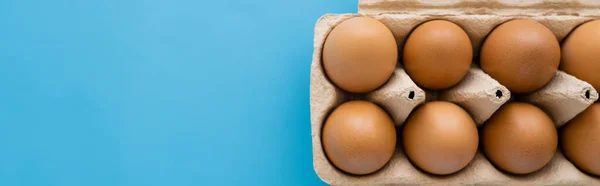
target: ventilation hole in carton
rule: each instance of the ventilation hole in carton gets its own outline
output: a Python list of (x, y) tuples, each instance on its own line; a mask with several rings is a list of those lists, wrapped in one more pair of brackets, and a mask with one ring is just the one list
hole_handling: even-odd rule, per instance
[(585, 95), (586, 99), (590, 99), (590, 92), (588, 89), (585, 93)]
[(495, 93), (496, 97), (498, 98), (502, 98), (503, 94), (501, 90), (497, 90)]
[(414, 91), (410, 91), (408, 97), (410, 99), (414, 99), (415, 93)]

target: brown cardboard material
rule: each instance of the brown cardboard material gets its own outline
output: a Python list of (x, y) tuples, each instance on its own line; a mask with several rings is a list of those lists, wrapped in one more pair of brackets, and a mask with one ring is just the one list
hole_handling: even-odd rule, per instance
[(580, 80), (560, 70), (553, 78), (549, 84), (537, 91), (527, 95), (522, 99), (525, 101), (531, 103), (539, 107), (549, 114), (557, 127), (561, 126), (573, 118), (592, 104), (598, 99), (598, 92), (588, 83)]
[[(490, 31), (498, 25), (511, 19), (524, 18), (536, 20), (547, 26), (556, 36), (559, 41), (565, 38), (570, 31), (580, 24), (600, 16), (600, 2), (593, 0), (566, 1), (552, 0), (533, 0), (525, 3), (521, 0), (478, 1), (474, 0), (436, 0), (432, 1), (418, 0), (359, 0), (359, 14), (326, 14), (318, 20), (315, 27), (314, 48), (310, 82), (310, 101), (314, 167), (317, 174), (323, 181), (333, 185), (480, 185), (600, 185), (600, 178), (584, 174), (571, 164), (559, 151), (543, 169), (525, 176), (515, 176), (503, 173), (493, 166), (482, 153), (478, 153), (469, 165), (459, 172), (448, 176), (435, 176), (427, 174), (415, 168), (406, 157), (399, 143), (395, 153), (387, 165), (377, 172), (363, 176), (348, 175), (334, 167), (327, 159), (322, 149), (320, 136), (323, 123), (329, 113), (339, 104), (355, 97), (335, 87), (327, 78), (322, 69), (321, 62), (321, 54), (322, 46), (327, 35), (332, 28), (343, 20), (356, 16), (368, 16), (378, 19), (392, 31), (401, 50), (411, 30), (425, 21), (435, 19), (443, 19), (451, 21), (462, 27), (469, 36), (472, 42), (475, 56), (478, 56), (480, 46)], [(439, 100), (447, 100), (459, 104), (471, 114), (478, 125), (482, 124), (494, 112), (511, 97), (510, 91), (476, 67), (471, 68), (466, 78), (458, 85), (450, 89), (439, 92), (425, 91), (416, 86), (399, 65), (392, 77), (385, 85), (370, 93), (366, 94), (365, 99), (378, 103), (390, 113), (397, 126), (401, 126), (403, 122), (413, 109), (424, 101)], [(598, 93), (590, 85), (563, 72), (558, 72), (552, 81), (545, 87), (524, 97), (525, 100), (537, 105), (545, 110), (559, 126), (583, 110), (598, 98)], [(409, 92), (414, 90), (414, 99), (407, 99)], [(497, 90), (503, 93), (501, 98), (496, 97)], [(585, 97), (586, 90), (590, 92), (590, 98)]]
[(363, 178), (359, 177), (344, 177), (330, 181), (330, 185), (384, 185), (388, 186), (395, 185), (492, 185), (552, 185), (556, 186), (569, 185), (596, 185), (600, 182), (598, 178), (591, 177), (581, 172), (572, 164), (566, 159), (562, 153), (557, 152), (551, 161), (541, 169), (524, 177), (507, 174), (495, 168), (486, 158), (482, 152), (478, 152), (469, 165), (462, 170), (454, 174), (446, 176), (437, 176), (426, 174), (421, 171), (414, 168), (405, 155), (398, 150), (389, 162), (389, 167), (396, 167), (393, 169), (387, 168)]
[(600, 6), (600, 1), (594, 0), (501, 0), (359, 0), (359, 7), (358, 12), (362, 14), (374, 14), (383, 13), (394, 14), (447, 15), (487, 14), (502, 15), (510, 15), (508, 16), (523, 14), (537, 16), (554, 15), (597, 16), (597, 11)]
[(367, 100), (371, 101), (385, 108), (389, 113), (397, 126), (401, 126), (407, 118), (410, 112), (417, 106), (425, 101), (425, 92), (414, 83), (402, 68), (397, 68), (388, 82), (379, 89), (367, 94)]
[(439, 94), (439, 99), (456, 103), (469, 112), (478, 126), (482, 125), (486, 120), (490, 118), (495, 111), (506, 102), (508, 101), (511, 95), (508, 89), (502, 85), (485, 73), (478, 67), (475, 66), (470, 69), (466, 77), (457, 85), (447, 90), (443, 91)]

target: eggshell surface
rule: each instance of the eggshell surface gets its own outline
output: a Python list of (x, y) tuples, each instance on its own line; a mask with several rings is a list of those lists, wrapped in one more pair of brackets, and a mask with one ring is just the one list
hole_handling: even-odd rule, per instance
[(396, 41), (391, 31), (382, 23), (375, 19), (368, 17), (355, 17), (344, 21), (334, 27), (327, 37), (324, 44), (322, 56), (323, 60), (323, 65), (325, 72), (331, 81), (340, 88), (349, 92), (360, 93), (365, 93), (376, 89), (381, 86), (389, 79), (395, 68), (398, 58), (398, 50)]
[(498, 168), (504, 171), (515, 174), (528, 174), (543, 168), (552, 158), (556, 151), (558, 143), (558, 135), (555, 126), (549, 116), (536, 106), (526, 103), (513, 102), (502, 106), (485, 124), (482, 133), (482, 140), (484, 152), (488, 159)]
[(535, 21), (522, 19), (518, 19), (509, 21), (500, 25), (492, 31), (484, 42), (481, 49), (480, 60), (482, 70), (487, 73), (493, 78), (506, 87), (512, 92), (519, 93), (527, 93), (532, 92), (543, 87), (552, 79), (556, 72), (560, 63), (561, 49), (555, 35), (544, 25)]
[(591, 84), (596, 90), (600, 90), (600, 20), (596, 20), (585, 23), (581, 25), (571, 32), (569, 36), (564, 40), (561, 48), (562, 52), (561, 63), (559, 69), (560, 69), (578, 78)]
[(322, 133), (322, 141), (324, 150), (330, 162), (336, 167), (343, 171), (351, 174), (360, 175), (368, 174), (376, 171), (383, 167), (390, 159), (395, 151), (396, 141), (396, 132), (394, 123), (387, 113), (376, 104), (366, 101), (351, 101), (342, 104), (334, 110), (326, 120), (324, 126)]
[(443, 101), (429, 102), (417, 108), (409, 117), (405, 124), (403, 131), (403, 138), (404, 149), (408, 157), (412, 163), (424, 171), (432, 174), (443, 175), (451, 174), (460, 170), (467, 166), (469, 162), (473, 159), (476, 153), (479, 142), (478, 131), (475, 123), (468, 113), (460, 107), (452, 103)]
[(466, 75), (471, 65), (473, 54), (472, 46), (469, 37), (461, 27), (451, 22), (443, 20), (433, 20), (422, 24), (415, 29), (409, 36), (404, 46), (403, 59), (404, 67), (407, 72), (418, 86), (428, 89), (435, 90), (447, 89), (459, 83)]
[(561, 131), (560, 140), (562, 149), (566, 157), (578, 168), (583, 171), (593, 175), (600, 176), (600, 103), (595, 103), (589, 107), (565, 125)]

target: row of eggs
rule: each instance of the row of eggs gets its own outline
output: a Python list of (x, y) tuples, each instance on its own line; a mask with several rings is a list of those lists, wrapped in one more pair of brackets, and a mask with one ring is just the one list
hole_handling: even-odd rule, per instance
[[(372, 173), (382, 168), (391, 159), (399, 138), (409, 160), (423, 171), (438, 175), (452, 174), (464, 168), (474, 157), (480, 144), (485, 155), (498, 169), (515, 174), (526, 174), (534, 172), (545, 166), (552, 158), (559, 146), (567, 158), (582, 171), (594, 175), (600, 175), (600, 103), (595, 103), (563, 127), (558, 132), (549, 116), (542, 110), (531, 104), (516, 102), (505, 104), (482, 126), (480, 134), (474, 121), (466, 111), (456, 104), (443, 101), (429, 102), (415, 109), (397, 134), (392, 120), (387, 113), (376, 104), (366, 101), (350, 101), (339, 106), (327, 117), (322, 130), (322, 145), (328, 160), (339, 169), (350, 174), (361, 175)], [(528, 93), (545, 86), (559, 69), (590, 83), (595, 88), (600, 90), (600, 37), (600, 21), (590, 21), (579, 26), (564, 40), (561, 46), (552, 32), (542, 24), (531, 20), (519, 19), (506, 22), (495, 28), (488, 36), (482, 46), (479, 60), (482, 70), (514, 93)], [(332, 29), (323, 46), (323, 67), (328, 78), (338, 87), (348, 92), (363, 93), (372, 91), (383, 85), (393, 73), (399, 57), (397, 44), (391, 32), (383, 23), (368, 17), (355, 17), (342, 22)], [(443, 90), (458, 84), (465, 76), (473, 61), (473, 50), (469, 37), (462, 28), (451, 22), (443, 20), (433, 20), (421, 24), (411, 32), (404, 45), (402, 59), (404, 69), (418, 86), (431, 90)]]
[(566, 157), (582, 171), (592, 175), (600, 176), (600, 103), (595, 103), (561, 128), (557, 130), (551, 119), (544, 111), (529, 103), (513, 102), (503, 105), (479, 130), (470, 115), (458, 105), (444, 101), (432, 101), (418, 107), (413, 111), (398, 134), (391, 118), (380, 106), (368, 101), (356, 100), (344, 103), (335, 109), (326, 120), (322, 132), (322, 146), (329, 161), (340, 170), (355, 175), (365, 175), (375, 172), (385, 166), (393, 156), (397, 143), (401, 143), (410, 162), (421, 170), (436, 175), (447, 175), (455, 173), (466, 167), (475, 156), (480, 145), (485, 156), (497, 169), (514, 174), (529, 174), (541, 169), (550, 162), (559, 146)]
[[(532, 92), (546, 85), (559, 69), (589, 83), (596, 89), (600, 90), (600, 51), (600, 20), (587, 22), (574, 29), (564, 41), (561, 46), (552, 31), (539, 22), (525, 19), (515, 19), (503, 23), (491, 31), (480, 48), (479, 61), (481, 69), (514, 93), (527, 93)], [(356, 93), (364, 93), (372, 91), (383, 85), (390, 77), (399, 61), (398, 46), (392, 32), (382, 23), (370, 17), (355, 17), (343, 21), (332, 29), (325, 41), (322, 53), (323, 67), (328, 78), (338, 87), (346, 91)], [(402, 64), (407, 73), (418, 86), (431, 90), (443, 90), (458, 84), (466, 75), (473, 61), (473, 49), (469, 37), (463, 29), (450, 21), (440, 20), (432, 20), (417, 26), (410, 34), (404, 44), (402, 59)]]

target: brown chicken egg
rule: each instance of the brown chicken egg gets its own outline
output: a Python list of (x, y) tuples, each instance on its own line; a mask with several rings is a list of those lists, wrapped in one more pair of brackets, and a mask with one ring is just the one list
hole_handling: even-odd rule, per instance
[(536, 106), (525, 103), (514, 102), (503, 105), (485, 124), (482, 133), (482, 141), (484, 152), (488, 159), (498, 168), (507, 172), (515, 174), (525, 174), (533, 172), (542, 168), (551, 160), (557, 148), (558, 142), (558, 136), (555, 126), (549, 116)]
[(562, 48), (562, 54), (561, 63), (559, 69), (560, 69), (578, 78), (591, 84), (596, 90), (600, 90), (600, 20), (596, 20), (585, 23), (581, 25), (571, 32), (569, 36), (563, 41)]
[(385, 111), (375, 104), (367, 101), (351, 101), (342, 104), (333, 111), (326, 120), (322, 133), (322, 142), (325, 153), (328, 158), (333, 165), (343, 171), (351, 174), (360, 175), (368, 174), (376, 171), (382, 168), (390, 159), (394, 153), (397, 139), (396, 135), (395, 126), (392, 120)]
[(481, 68), (493, 78), (506, 87), (512, 92), (519, 93), (526, 93), (534, 91), (543, 87), (554, 77), (559, 65), (561, 52), (560, 46), (554, 34), (544, 25), (535, 21), (522, 19), (517, 19), (502, 24), (492, 31), (482, 45), (480, 58)]
[(578, 168), (583, 171), (593, 175), (600, 176), (600, 103), (595, 103), (589, 107), (570, 121), (562, 128), (560, 137), (561, 147), (566, 157)]
[(433, 20), (425, 23), (417, 27), (409, 36), (404, 46), (403, 59), (404, 67), (407, 73), (417, 85), (427, 89), (436, 90), (447, 89), (459, 83), (466, 75), (471, 65), (473, 54), (471, 41), (463, 29), (457, 25), (451, 22), (443, 20)]
[(435, 101), (426, 103), (413, 111), (405, 123), (403, 131), (403, 142), (405, 151), (411, 162), (422, 170), (429, 173), (439, 175), (444, 175), (451, 174), (460, 170), (467, 166), (469, 162), (473, 159), (476, 153), (479, 142), (477, 126), (469, 114), (462, 108), (452, 103), (443, 101)]
[(376, 89), (381, 86), (389, 79), (395, 68), (398, 58), (398, 51), (395, 39), (391, 31), (382, 23), (375, 19), (368, 17), (355, 17), (344, 21), (333, 28), (326, 39), (323, 48), (322, 60), (324, 69), (329, 79), (340, 88), (349, 92), (360, 93), (369, 92)]

